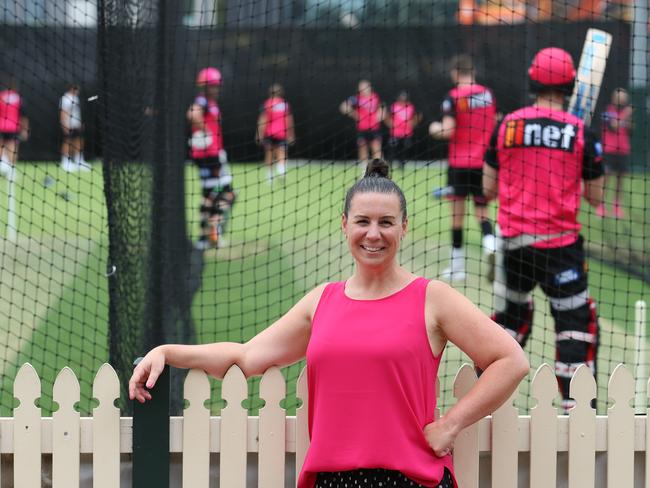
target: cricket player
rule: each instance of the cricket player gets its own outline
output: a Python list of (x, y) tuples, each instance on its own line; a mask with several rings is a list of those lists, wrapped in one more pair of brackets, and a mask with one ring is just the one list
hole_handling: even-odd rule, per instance
[(595, 375), (599, 332), (596, 305), (589, 292), (586, 265), (578, 215), (582, 198), (595, 207), (601, 203), (603, 194), (602, 148), (595, 134), (586, 128), (582, 120), (564, 111), (565, 98), (571, 93), (576, 73), (571, 55), (559, 48), (546, 48), (537, 53), (528, 72), (531, 89), (535, 96), (533, 105), (508, 114), (493, 133), (485, 159), (483, 182), (486, 199), (498, 198), (498, 222), (503, 238), (505, 277), (505, 309), (497, 311), (493, 319), (500, 324), (524, 347), (531, 332), (533, 317), (533, 289), (538, 283), (548, 298), (555, 327), (556, 353), (555, 372), (563, 399), (563, 407), (567, 410), (575, 404), (569, 397), (569, 381), (578, 367), (585, 363)]
[(429, 128), (429, 133), (434, 139), (449, 140), (448, 161), (448, 186), (452, 191), (447, 197), (451, 203), (452, 225), (452, 247), (450, 264), (443, 272), (441, 278), (450, 281), (459, 281), (465, 278), (465, 257), (463, 247), (463, 233), (466, 200), (470, 195), (473, 199), (475, 217), (481, 229), (483, 251), (490, 259), (492, 265), (496, 246), (496, 242), (492, 224), (488, 217), (487, 202), (483, 194), (482, 179), (483, 157), (496, 123), (496, 109), (495, 100), (490, 90), (476, 82), (475, 67), (472, 58), (466, 55), (457, 55), (450, 62), (450, 76), (455, 85), (442, 103), (443, 121), (434, 121)]

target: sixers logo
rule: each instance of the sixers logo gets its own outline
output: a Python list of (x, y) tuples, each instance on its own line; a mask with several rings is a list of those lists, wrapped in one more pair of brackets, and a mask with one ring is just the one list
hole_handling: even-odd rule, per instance
[[(485, 109), (493, 105), (493, 101), (492, 94), (488, 91), (477, 93), (464, 97), (459, 97), (456, 102), (458, 112), (465, 112), (473, 110)], [(444, 103), (443, 108), (444, 110)]]
[(575, 124), (565, 123), (550, 119), (519, 119), (517, 120), (511, 120), (506, 122), (504, 138), (504, 148), (525, 147), (540, 147), (550, 149), (556, 149), (572, 153), (578, 133), (578, 128)]
[(1, 95), (2, 99), (3, 102), (8, 105), (17, 105), (20, 101), (20, 97), (17, 93), (9, 91), (7, 91)]
[(285, 102), (275, 102), (271, 107), (271, 111), (276, 113), (280, 112), (284, 112), (287, 108), (287, 106)]

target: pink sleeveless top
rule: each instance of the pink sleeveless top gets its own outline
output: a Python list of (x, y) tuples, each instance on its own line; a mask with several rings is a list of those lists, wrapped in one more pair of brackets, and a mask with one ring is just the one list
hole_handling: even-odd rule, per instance
[(422, 433), (425, 425), (433, 421), (436, 402), (435, 383), (441, 356), (434, 357), (430, 348), (425, 322), (425, 299), (428, 280), (417, 278), (403, 289), (385, 298), (374, 300), (355, 300), (345, 296), (345, 282), (329, 283), (323, 292), (312, 322), (311, 336), (306, 355), (308, 371), (310, 445), (299, 479), (298, 488), (313, 488), (318, 472), (342, 471), (377, 468), (396, 470), (424, 486), (435, 487), (442, 478), (445, 466), (453, 473), (452, 456), (436, 457)]

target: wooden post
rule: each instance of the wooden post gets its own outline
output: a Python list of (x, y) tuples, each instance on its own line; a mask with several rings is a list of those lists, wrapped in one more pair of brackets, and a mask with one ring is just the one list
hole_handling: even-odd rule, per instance
[(170, 444), (169, 417), (170, 393), (170, 375), (169, 368), (167, 365), (151, 391), (152, 399), (144, 404), (134, 401), (133, 416), (133, 488), (147, 488), (152, 487), (161, 488), (170, 487), (169, 466), (170, 461), (169, 448)]

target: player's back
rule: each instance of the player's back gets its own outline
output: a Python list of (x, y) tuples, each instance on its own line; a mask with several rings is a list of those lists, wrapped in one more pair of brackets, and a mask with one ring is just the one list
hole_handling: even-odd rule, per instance
[(578, 230), (577, 213), (580, 205), (581, 185), (585, 147), (585, 133), (583, 121), (567, 112), (537, 107), (526, 107), (507, 115), (500, 125), (496, 145), (498, 157), (499, 179), (499, 220), (504, 236), (508, 237), (522, 233), (542, 235)]
[[(443, 105), (443, 111), (455, 118), (456, 124), (453, 136), (450, 141), (449, 150), (449, 165), (455, 167), (480, 168), (483, 163), (483, 156), (496, 123), (496, 106), (494, 98), (490, 90), (480, 84), (472, 84), (457, 87), (452, 90)], [(445, 104), (451, 105), (448, 112), (445, 108)]]

